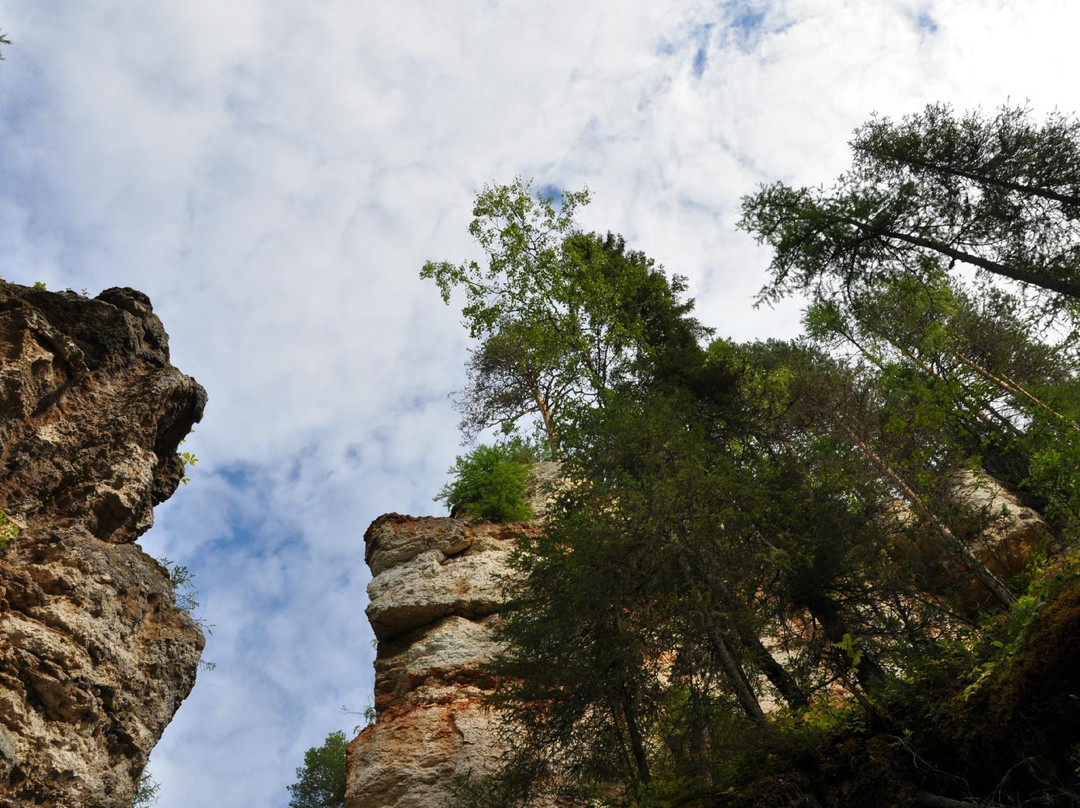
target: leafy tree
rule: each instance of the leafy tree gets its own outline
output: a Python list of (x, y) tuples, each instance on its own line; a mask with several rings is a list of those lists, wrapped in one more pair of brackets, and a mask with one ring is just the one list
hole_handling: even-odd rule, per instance
[(641, 372), (660, 346), (678, 343), (669, 329), (680, 326), (691, 343), (704, 330), (685, 315), (692, 305), (679, 299), (686, 286), (681, 278), (670, 279), (641, 252), (627, 250), (624, 239), (609, 233), (606, 237), (579, 232), (573, 220), (574, 212), (588, 202), (588, 191), (564, 192), (557, 206), (554, 198), (534, 198), (529, 183), (518, 179), (508, 185), (486, 186), (477, 196), (470, 230), (487, 256), (486, 265), (471, 261), (458, 265), (445, 262), (427, 262), (420, 276), (434, 280), (447, 304), (455, 288), (465, 291), (463, 314), (471, 337), (479, 341), (468, 365), (468, 386), (457, 400), (463, 415), (462, 428), (468, 440), (492, 425), (510, 433), (522, 418), (538, 415), (551, 455), (560, 455), (560, 427), (577, 407), (600, 405), (607, 390)]
[(528, 498), (528, 487), (531, 468), (536, 456), (531, 449), (520, 441), (512, 441), (497, 445), (481, 445), (464, 456), (459, 456), (450, 471), (452, 478), (435, 499), (444, 501), (454, 514), (463, 511), (475, 521), (501, 522), (528, 521), (534, 514)]
[(959, 263), (1018, 283), (1025, 289), (1040, 292), (1048, 309), (1066, 308), (1080, 299), (1080, 122), (1054, 113), (1039, 127), (1026, 109), (1004, 106), (992, 117), (975, 112), (958, 119), (947, 106), (931, 105), (922, 113), (894, 123), (886, 119), (874, 120), (855, 131), (853, 167), (829, 190), (792, 187), (776, 182), (743, 199), (742, 227), (773, 247), (772, 283), (761, 292), (762, 299), (774, 299), (797, 289), (872, 288), (879, 277), (908, 273), (923, 276), (945, 262), (950, 269)]
[(463, 312), (470, 336), (482, 342), (469, 366), (469, 389), (462, 394), (463, 430), (469, 437), (496, 423), (509, 430), (522, 417), (535, 413), (541, 417), (549, 444), (555, 452), (559, 442), (554, 423), (564, 402), (577, 385), (580, 367), (570, 359), (570, 330), (556, 327), (568, 320), (564, 302), (568, 295), (562, 257), (562, 241), (576, 231), (573, 220), (575, 210), (588, 202), (588, 190), (564, 194), (558, 208), (553, 197), (535, 199), (530, 184), (518, 178), (508, 185), (487, 185), (477, 196), (469, 230), (487, 256), (486, 266), (472, 260), (458, 265), (447, 262), (427, 262), (420, 276), (434, 280), (447, 304), (455, 287), (464, 289), (466, 300)]
[(574, 792), (596, 782), (621, 783), (629, 792), (652, 779), (646, 745), (659, 694), (655, 681), (655, 631), (640, 631), (643, 626), (660, 624), (658, 606), (643, 598), (643, 582), (634, 573), (656, 549), (643, 546), (638, 538), (623, 531), (617, 514), (598, 508), (574, 507), (539, 537), (523, 540), (518, 562), (527, 577), (509, 588), (510, 601), (498, 636), (511, 644), (492, 666), (501, 683), (496, 703), (512, 720), (510, 770), (530, 774), (529, 786), (536, 787), (536, 778), (555, 771), (554, 785), (560, 790)]
[[(1035, 300), (990, 284), (972, 293), (931, 239), (990, 263), (1008, 260), (1034, 274), (1056, 273), (1069, 249), (1071, 186), (1056, 179), (1048, 145), (1073, 138), (1075, 127), (1063, 118), (1031, 127), (1024, 113), (956, 122), (960, 146), (944, 148), (950, 114), (933, 108), (898, 135), (890, 126), (858, 134), (856, 166), (833, 195), (774, 186), (747, 203), (747, 219), (780, 241), (770, 295), (810, 289), (806, 340), (740, 345), (718, 339), (707, 347), (680, 278), (670, 280), (619, 237), (580, 233), (552, 200), (533, 200), (526, 183), (489, 187), (478, 197), (474, 230), (490, 258), (486, 265), (426, 265), (445, 296), (464, 289), (466, 323), (477, 340), (461, 405), (467, 434), (500, 424), (512, 436), (521, 418), (536, 417), (566, 482), (540, 531), (521, 537), (499, 632), (503, 650), (488, 669), (500, 684), (492, 703), (508, 718), (506, 766), (494, 777), (459, 779), (450, 802), (459, 807), (535, 805), (536, 800), (606, 796), (626, 804), (700, 804), (780, 804), (771, 796), (739, 803), (735, 789), (773, 764), (776, 748), (797, 756), (835, 744), (838, 757), (809, 764), (817, 771), (856, 766), (852, 748), (880, 769), (866, 739), (916, 738), (927, 696), (915, 692), (924, 681), (960, 700), (1017, 646), (985, 628), (1029, 622), (1035, 598), (1020, 595), (1026, 579), (998, 577), (966, 541), (995, 515), (971, 519), (955, 496), (954, 475), (990, 469), (1056, 515), (1063, 536), (1080, 524), (1080, 424), (1074, 334), (1040, 335), (1046, 311), (1068, 303), (1051, 285)], [(1017, 224), (1007, 205), (1025, 195), (1059, 213)], [(458, 460), (459, 478), (482, 477), (498, 464), (479, 455)], [(484, 498), (451, 486), (441, 494), (451, 503)], [(821, 804), (861, 804), (807, 788)], [(924, 804), (959, 804), (924, 788)], [(913, 773), (905, 788), (923, 788), (925, 773)], [(842, 687), (855, 707), (835, 704)], [(769, 714), (767, 699), (791, 709)], [(1013, 238), (1008, 257), (993, 252)]]
[(297, 782), (287, 787), (290, 794), (289, 808), (342, 808), (345, 804), (346, 772), (346, 739), (343, 731), (329, 733), (322, 746), (309, 748), (304, 754), (304, 765), (296, 770)]

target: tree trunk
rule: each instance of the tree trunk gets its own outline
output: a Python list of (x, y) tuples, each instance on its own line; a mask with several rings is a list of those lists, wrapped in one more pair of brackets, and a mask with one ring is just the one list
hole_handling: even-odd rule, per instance
[(883, 158), (866, 147), (860, 149), (880, 160), (885, 159), (903, 163), (913, 167), (971, 180), (975, 183), (1017, 192), (1024, 195), (1039, 197), (1069, 205), (1080, 205), (1080, 197), (1056, 192), (1049, 189), (1014, 182), (954, 167), (947, 164), (937, 163), (908, 156), (890, 155)]
[(1003, 374), (999, 377), (958, 352), (954, 352), (954, 356), (961, 362), (974, 370), (985, 379), (996, 385), (1005, 392), (1025, 398), (1070, 426), (1075, 430), (1080, 431), (1080, 427), (1063, 414), (1055, 410), (1051, 406), (1039, 399), (1018, 383), (1010, 379)]
[(624, 689), (622, 695), (622, 701), (621, 708), (626, 725), (632, 752), (639, 779), (642, 784), (647, 784), (651, 782), (651, 774), (642, 736), (639, 729), (629, 695)]
[(957, 249), (944, 242), (915, 235), (895, 231), (846, 216), (838, 216), (837, 221), (848, 224), (869, 235), (898, 241), (931, 250), (956, 260), (1023, 283), (1032, 285), (1076, 299), (1080, 301), (1080, 284), (1058, 279), (1041, 273), (1027, 271)]
[(791, 708), (804, 708), (809, 706), (809, 700), (793, 678), (783, 666), (768, 650), (754, 631), (736, 617), (736, 628), (743, 643), (747, 647), (752, 661), (762, 672)]
[[(841, 615), (839, 605), (828, 596), (823, 595), (808, 599), (806, 605), (815, 619), (820, 623), (827, 639), (835, 646), (842, 644), (848, 638), (854, 636)], [(854, 658), (847, 654), (850, 663), (856, 668), (855, 675), (864, 688), (869, 690), (868, 685), (884, 683), (886, 676), (884, 671), (871, 653), (863, 649), (861, 658), (856, 665)]]
[(676, 552), (682, 573), (683, 582), (694, 599), (698, 617), (704, 628), (711, 650), (727, 676), (739, 704), (750, 719), (757, 723), (765, 723), (765, 716), (759, 702), (745, 674), (718, 627), (712, 615), (703, 602), (700, 593), (694, 585), (688, 565), (681, 549), (676, 546)]
[(1003, 606), (1007, 608), (1015, 604), (1015, 599), (1002, 582), (975, 556), (967, 545), (963, 542), (927, 508), (917, 494), (890, 465), (880, 457), (849, 427), (838, 418), (834, 416), (831, 420), (863, 453), (878, 470), (893, 484), (908, 503), (943, 540), (946, 546), (993, 596)]
[(554, 426), (554, 419), (549, 403), (536, 382), (530, 379), (529, 387), (543, 421), (553, 459), (558, 460), (560, 455), (558, 438)]

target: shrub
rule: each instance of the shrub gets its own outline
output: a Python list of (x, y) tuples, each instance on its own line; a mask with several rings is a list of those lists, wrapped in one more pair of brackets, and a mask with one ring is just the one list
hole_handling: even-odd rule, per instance
[(525, 521), (532, 518), (533, 512), (528, 500), (528, 485), (534, 454), (526, 445), (519, 440), (497, 445), (481, 445), (464, 456), (457, 457), (455, 465), (448, 471), (453, 480), (443, 487), (435, 499), (446, 503), (453, 513), (463, 512), (474, 521), (502, 522)]

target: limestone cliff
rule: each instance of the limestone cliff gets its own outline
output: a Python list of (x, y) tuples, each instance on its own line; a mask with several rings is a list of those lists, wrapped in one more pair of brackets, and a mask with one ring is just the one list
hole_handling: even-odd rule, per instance
[(176, 447), (201, 416), (207, 396), (200, 385), (170, 365), (166, 333), (145, 295), (130, 289), (110, 288), (94, 299), (0, 283), (0, 507), (21, 530), (0, 552), (0, 806), (78, 806), (88, 808), (130, 806), (136, 782), (156, 741), (193, 685), (204, 639), (197, 625), (176, 604), (165, 570), (132, 542), (153, 524), (153, 506), (172, 495), (184, 474)]
[(494, 650), (491, 629), (501, 592), (499, 577), (508, 573), (507, 559), (517, 535), (534, 528), (524, 525), (471, 524), (454, 518), (419, 518), (390, 514), (377, 518), (365, 534), (367, 562), (372, 572), (367, 613), (378, 640), (375, 692), (377, 719), (349, 745), (346, 808), (438, 808), (455, 775), (470, 772), (478, 776), (489, 770), (500, 750), (495, 717), (480, 702), (493, 685), (480, 674), (479, 665), (490, 659)]
[[(442, 808), (455, 774), (482, 775), (490, 771), (502, 750), (498, 717), (481, 706), (494, 684), (483, 677), (482, 667), (497, 650), (491, 631), (501, 596), (500, 578), (509, 573), (508, 558), (518, 534), (541, 529), (540, 525), (470, 524), (463, 519), (387, 515), (377, 518), (365, 534), (366, 560), (372, 573), (367, 614), (378, 641), (375, 686), (376, 720), (349, 745), (346, 808)], [(944, 481), (942, 492), (951, 525), (973, 553), (995, 573), (1006, 577), (1019, 571), (1032, 548), (1050, 537), (1046, 522), (990, 476), (961, 470)], [(973, 609), (987, 598), (953, 558), (932, 556), (926, 563), (943, 577), (942, 587), (969, 588)], [(889, 514), (896, 522), (898, 544), (913, 553), (920, 547), (914, 513), (899, 500)], [(533, 506), (542, 515), (547, 505), (545, 492), (556, 489), (557, 468), (542, 468), (545, 478)], [(808, 634), (786, 642), (816, 642)], [(830, 695), (843, 697), (841, 689), (829, 690)]]

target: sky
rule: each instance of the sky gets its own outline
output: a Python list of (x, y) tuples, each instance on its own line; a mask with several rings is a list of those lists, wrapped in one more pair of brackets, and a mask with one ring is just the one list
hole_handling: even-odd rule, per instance
[(942, 101), (961, 110), (1027, 102), (1037, 114), (1080, 111), (1080, 5), (1071, 0), (655, 0), (651, 2), (476, 0), (185, 0), (181, 2), (0, 0), (0, 28), (12, 41), (0, 66), (0, 274), (9, 281), (96, 293), (114, 285), (146, 291), (171, 337), (172, 362), (206, 386), (210, 399), (203, 422), (183, 447), (200, 458), (186, 485), (156, 511), (156, 526), (140, 540), (147, 552), (189, 566), (199, 591), (197, 616), (212, 626), (204, 659), (211, 661), (150, 759), (161, 808), (284, 808), (304, 751), (340, 728), (350, 736), (372, 698), (374, 649), (367, 621), (363, 532), (382, 512), (443, 513), (433, 499), (461, 447), (450, 393), (462, 385), (469, 344), (459, 316), (418, 273), (424, 261), (478, 258), (467, 232), (473, 197), (487, 183), (532, 177), (537, 187), (589, 188), (594, 202), (579, 217), (583, 230), (615, 231), (674, 273), (686, 275), (701, 321), (737, 341), (792, 336), (799, 331), (799, 305), (754, 309), (770, 255), (737, 227), (740, 197), (766, 182), (825, 185), (848, 166), (850, 132), (874, 113), (896, 118)]

